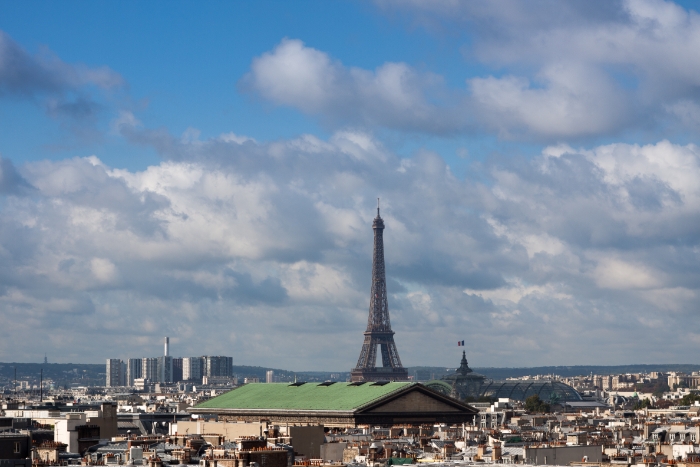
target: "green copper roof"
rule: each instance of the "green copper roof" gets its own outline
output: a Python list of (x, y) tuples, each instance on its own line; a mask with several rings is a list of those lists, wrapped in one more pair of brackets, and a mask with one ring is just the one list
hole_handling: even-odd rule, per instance
[(195, 409), (262, 409), (293, 410), (326, 410), (353, 411), (387, 395), (405, 388), (416, 383), (404, 382), (392, 382), (380, 385), (369, 382), (359, 385), (343, 382), (326, 385), (329, 383), (306, 383), (296, 386), (289, 383), (254, 383), (245, 385), (197, 405)]

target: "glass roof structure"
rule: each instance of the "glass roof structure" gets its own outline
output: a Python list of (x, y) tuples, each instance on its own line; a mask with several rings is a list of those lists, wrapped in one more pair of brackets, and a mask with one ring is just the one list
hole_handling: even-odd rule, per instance
[(503, 380), (499, 381), (487, 381), (481, 386), (479, 396), (483, 396), (493, 398), (509, 398), (515, 400), (525, 401), (529, 397), (533, 395), (538, 395), (541, 400), (547, 402), (581, 401), (582, 397), (575, 389), (568, 385), (557, 381), (535, 380)]

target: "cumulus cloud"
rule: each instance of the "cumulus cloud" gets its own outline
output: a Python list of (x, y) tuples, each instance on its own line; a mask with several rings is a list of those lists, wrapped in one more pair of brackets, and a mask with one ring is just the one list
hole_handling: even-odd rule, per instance
[(402, 130), (415, 130), (438, 133), (453, 133), (464, 125), (464, 116), (450, 101), (441, 77), (430, 73), (419, 72), (405, 63), (388, 62), (372, 71), (354, 67), (347, 67), (330, 57), (324, 52), (305, 46), (302, 41), (295, 39), (284, 39), (275, 49), (254, 59), (251, 65), (251, 71), (241, 82), (243, 89), (251, 90), (275, 104), (295, 107), (308, 114), (320, 115), (334, 123), (349, 123), (367, 125), (379, 125)]
[(618, 86), (605, 74), (577, 63), (562, 63), (542, 69), (532, 82), (526, 78), (514, 76), (475, 78), (469, 80), (474, 104), (486, 126), (497, 130), (500, 136), (506, 139), (530, 138), (534, 135), (545, 135), (549, 137), (565, 139), (608, 134), (624, 128), (634, 107), (631, 99), (619, 90)]
[[(457, 103), (464, 117), (453, 120), (461, 132), (477, 128), (496, 132), (502, 138), (516, 140), (557, 141), (607, 136), (630, 131), (675, 127), (676, 131), (695, 131), (700, 124), (699, 97), (697, 92), (700, 61), (694, 51), (700, 46), (700, 14), (669, 1), (659, 0), (584, 1), (562, 2), (546, 0), (523, 3), (511, 0), (487, 2), (376, 0), (379, 9), (392, 13), (404, 13), (412, 23), (424, 26), (433, 34), (465, 36), (464, 60), (491, 67), (493, 71), (480, 76), (464, 76), (467, 89), (455, 89), (451, 93), (461, 96)], [(423, 132), (434, 131), (422, 125)]]
[[(392, 323), (404, 365), (442, 364), (450, 342), (469, 338), (474, 365), (579, 364), (665, 361), (696, 343), (700, 328), (693, 324), (700, 280), (698, 256), (700, 148), (663, 142), (644, 146), (617, 144), (577, 149), (563, 145), (548, 147), (535, 159), (488, 161), (474, 178), (456, 179), (440, 156), (424, 150), (402, 160), (366, 133), (343, 131), (323, 140), (310, 136), (261, 144), (236, 134), (201, 140), (193, 130), (184, 138), (147, 130), (125, 117), (119, 127), (144, 144), (154, 144), (166, 160), (142, 171), (113, 169), (94, 157), (28, 163), (16, 170), (35, 191), (28, 197), (5, 191), (0, 219), (0, 312), (6, 325), (0, 331), (4, 354), (12, 356), (12, 341), (49, 336), (56, 339), (56, 360), (87, 352), (99, 358), (156, 354), (159, 336), (171, 335), (178, 355), (230, 354), (236, 361), (298, 369), (350, 369), (358, 354), (367, 314), (372, 244), (371, 224), (377, 195), (382, 198)], [(85, 342), (71, 340), (77, 328), (94, 338)], [(604, 349), (611, 341), (620, 347), (614, 355)], [(415, 342), (432, 342), (431, 352)], [(94, 339), (104, 343), (95, 354)]]

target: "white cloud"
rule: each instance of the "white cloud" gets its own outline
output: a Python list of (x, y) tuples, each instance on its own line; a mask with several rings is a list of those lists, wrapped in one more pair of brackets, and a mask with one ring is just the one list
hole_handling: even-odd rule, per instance
[[(308, 114), (319, 115), (334, 123), (368, 125), (380, 125), (397, 129), (447, 133), (457, 131), (463, 124), (464, 116), (450, 101), (441, 77), (428, 73), (421, 73), (404, 63), (387, 62), (373, 71), (345, 66), (322, 51), (305, 46), (302, 41), (295, 39), (284, 39), (275, 49), (254, 59), (251, 65), (251, 72), (241, 81), (244, 87), (254, 91), (275, 104), (295, 107)], [(444, 103), (439, 106), (436, 101)]]
[(241, 135), (237, 135), (232, 132), (220, 134), (219, 139), (222, 141), (227, 143), (234, 142), (238, 144), (243, 144), (247, 142), (256, 142), (255, 139), (245, 136)]
[(93, 258), (90, 263), (91, 267), (91, 271), (98, 281), (105, 283), (109, 283), (115, 280), (117, 276), (117, 269), (115, 265), (109, 259), (103, 258)]
[[(614, 144), (577, 150), (565, 145), (548, 148), (533, 161), (485, 161), (480, 176), (489, 180), (484, 184), (454, 178), (439, 155), (421, 150), (409, 159), (400, 159), (366, 133), (344, 131), (323, 140), (308, 136), (272, 143), (171, 138), (162, 145), (180, 156), (139, 172), (111, 168), (95, 157), (30, 163), (16, 170), (33, 192), (9, 191), (4, 198), (0, 220), (0, 313), (10, 326), (0, 331), (2, 339), (55, 338), (73, 333), (79, 314), (81, 328), (105, 342), (97, 357), (125, 356), (122, 343), (107, 338), (122, 329), (129, 329), (129, 347), (134, 355), (153, 354), (149, 342), (164, 334), (182, 337), (178, 354), (221, 353), (235, 355), (236, 361), (292, 368), (351, 368), (366, 324), (376, 197), (381, 197), (392, 322), (403, 363), (408, 364), (441, 364), (449, 343), (469, 337), (476, 347), (496, 345), (495, 336), (509, 343), (493, 354), (475, 353), (475, 365), (582, 363), (581, 356), (611, 363), (636, 359), (641, 347), (634, 334), (662, 316), (664, 324), (643, 344), (646, 351), (656, 343), (663, 352), (647, 353), (651, 360), (664, 361), (670, 336), (687, 346), (700, 331), (691, 321), (700, 273), (697, 266), (700, 206), (693, 180), (700, 179), (698, 148), (665, 142), (644, 146)], [(626, 350), (611, 357), (601, 345), (618, 326), (631, 331), (618, 338)], [(433, 342), (433, 353), (414, 345), (417, 340)], [(76, 353), (81, 343), (65, 339)], [(146, 137), (147, 130), (139, 130), (131, 136)]]
[(659, 273), (648, 268), (641, 264), (631, 264), (622, 260), (613, 258), (604, 258), (599, 261), (593, 273), (597, 285), (602, 288), (619, 289), (651, 289), (658, 288), (662, 283), (659, 279)]
[[(586, 1), (562, 2), (547, 0), (524, 3), (511, 0), (484, 2), (375, 0), (381, 10), (407, 12), (411, 22), (425, 27), (429, 33), (451, 38), (458, 34), (464, 37), (465, 78), (471, 90), (474, 107), (468, 106), (463, 110), (474, 113), (476, 122), (508, 139), (559, 141), (568, 138), (589, 138), (617, 134), (626, 130), (665, 131), (672, 125), (678, 131), (696, 131), (700, 122), (698, 88), (700, 72), (700, 59), (695, 51), (700, 47), (700, 14), (669, 1), (661, 0)], [(493, 68), (480, 76), (469, 76), (468, 68), (472, 63)]]
[(511, 140), (518, 132), (526, 135), (545, 135), (556, 138), (563, 138), (598, 135), (608, 133), (621, 127), (630, 112), (625, 96), (604, 73), (574, 63), (562, 63), (545, 67), (537, 77), (543, 86), (536, 86), (524, 78), (515, 76), (478, 78), (469, 80), (473, 98), (482, 120), (490, 126), (497, 129), (501, 136)]

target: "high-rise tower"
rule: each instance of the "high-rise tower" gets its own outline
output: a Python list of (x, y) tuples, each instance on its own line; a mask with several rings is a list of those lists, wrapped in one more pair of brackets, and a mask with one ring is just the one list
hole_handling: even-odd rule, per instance
[[(356, 367), (351, 372), (351, 378), (353, 382), (362, 381), (392, 381), (408, 379), (408, 372), (402, 366), (394, 340), (394, 333), (391, 329), (388, 304), (385, 271), (383, 236), (384, 223), (377, 206), (377, 217), (373, 220), (374, 240), (372, 279), (368, 323), (362, 348)], [(381, 348), (382, 367), (376, 367), (377, 347)]]

